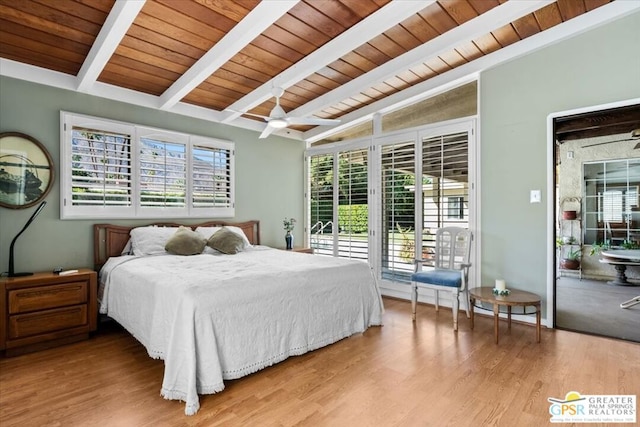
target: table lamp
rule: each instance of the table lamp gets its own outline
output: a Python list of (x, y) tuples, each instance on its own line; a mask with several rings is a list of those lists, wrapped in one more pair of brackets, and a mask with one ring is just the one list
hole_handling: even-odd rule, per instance
[(14, 270), (14, 245), (17, 239), (28, 227), (32, 223), (35, 218), (42, 210), (46, 204), (46, 201), (43, 201), (29, 219), (26, 223), (22, 229), (13, 239), (10, 245), (9, 269), (8, 273), (8, 277), (13, 277), (28, 276), (34, 274), (31, 272), (20, 272), (16, 273)]

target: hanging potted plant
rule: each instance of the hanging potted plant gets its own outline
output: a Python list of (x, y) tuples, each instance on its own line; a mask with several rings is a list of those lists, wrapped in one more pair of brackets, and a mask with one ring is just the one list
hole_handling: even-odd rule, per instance
[(560, 263), (560, 267), (563, 269), (572, 270), (576, 270), (580, 268), (580, 264), (581, 248), (575, 249), (569, 249), (561, 260)]

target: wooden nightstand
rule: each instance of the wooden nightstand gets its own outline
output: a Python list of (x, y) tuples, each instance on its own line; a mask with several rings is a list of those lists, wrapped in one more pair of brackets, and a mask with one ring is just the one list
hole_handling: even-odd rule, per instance
[(88, 338), (90, 332), (95, 331), (97, 326), (97, 275), (95, 271), (81, 268), (77, 273), (66, 275), (57, 275), (50, 272), (43, 272), (28, 276), (8, 278), (0, 278), (0, 351), (4, 350), (7, 357), (73, 342)]

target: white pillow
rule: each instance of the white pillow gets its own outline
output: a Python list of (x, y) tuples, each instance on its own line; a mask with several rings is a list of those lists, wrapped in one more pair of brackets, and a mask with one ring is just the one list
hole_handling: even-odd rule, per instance
[[(203, 235), (207, 239), (208, 239), (223, 227), (197, 227), (195, 231)], [(241, 236), (243, 240), (245, 248), (252, 246), (249, 241), (242, 229), (236, 226), (224, 226), (228, 229)]]
[(165, 246), (168, 240), (175, 234), (179, 227), (168, 227), (146, 226), (144, 227), (137, 227), (131, 230), (130, 233), (133, 255), (140, 256), (166, 254)]
[(197, 227), (195, 231), (202, 235), (205, 239), (209, 239), (213, 234), (222, 228), (223, 227)]
[(132, 247), (131, 238), (129, 238), (123, 249), (121, 253), (121, 255), (132, 255)]

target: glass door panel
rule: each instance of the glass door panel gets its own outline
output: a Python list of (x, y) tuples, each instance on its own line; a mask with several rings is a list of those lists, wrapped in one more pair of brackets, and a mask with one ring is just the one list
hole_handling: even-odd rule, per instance
[(381, 231), (381, 274), (383, 279), (398, 281), (408, 281), (414, 269), (416, 232), (415, 231), (415, 172), (416, 168), (415, 145), (414, 141), (405, 141), (382, 146), (381, 151), (381, 178), (380, 187), (382, 192), (381, 197), (382, 224)]

